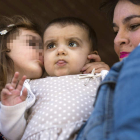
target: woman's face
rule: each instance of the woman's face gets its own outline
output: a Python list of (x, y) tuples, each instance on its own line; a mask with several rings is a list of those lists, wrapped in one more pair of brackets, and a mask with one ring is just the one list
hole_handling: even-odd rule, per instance
[(115, 10), (114, 11), (113, 25), (113, 29), (116, 35), (115, 39), (114, 40), (114, 47), (115, 51), (120, 59), (120, 61), (124, 58), (128, 56), (130, 52), (131, 52), (137, 47), (140, 42), (140, 5), (136, 5), (127, 0), (120, 0), (116, 6)]
[(37, 78), (41, 77), (42, 73), (43, 63), (43, 56), (42, 41), (41, 37), (36, 33), (32, 31), (23, 29), (20, 29), (19, 34), (15, 36), (10, 36), (10, 39), (7, 44), (8, 48), (12, 51), (9, 53), (7, 53), (12, 60), (13, 60), (14, 64), (15, 71), (18, 71), (20, 74), (20, 76), (25, 75), (28, 77), (26, 78)]

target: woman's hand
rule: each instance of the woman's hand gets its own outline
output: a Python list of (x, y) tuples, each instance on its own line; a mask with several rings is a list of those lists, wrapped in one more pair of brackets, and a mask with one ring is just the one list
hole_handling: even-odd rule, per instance
[(23, 85), (24, 81), (26, 80), (26, 76), (23, 76), (19, 82), (18, 84), (19, 73), (17, 72), (16, 72), (13, 78), (11, 83), (6, 84), (5, 88), (2, 90), (1, 95), (1, 101), (3, 105), (8, 106), (13, 106), (22, 102), (26, 100), (27, 96), (27, 90), (25, 87), (24, 90), (22, 91), (22, 95), (20, 95)]
[(83, 74), (90, 73), (92, 72), (93, 68), (95, 68), (95, 73), (99, 73), (103, 70), (110, 70), (110, 68), (106, 63), (102, 62), (100, 56), (95, 54), (90, 54), (89, 56), (88, 54), (88, 59), (93, 60), (95, 61), (93, 62), (91, 62), (87, 64), (83, 67), (81, 71)]

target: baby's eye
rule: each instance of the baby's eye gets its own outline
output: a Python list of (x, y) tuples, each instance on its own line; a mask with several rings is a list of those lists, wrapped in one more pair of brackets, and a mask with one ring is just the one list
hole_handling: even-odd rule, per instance
[(70, 42), (69, 45), (71, 47), (77, 47), (78, 46), (77, 43), (73, 42)]
[(51, 44), (53, 43), (47, 45), (47, 49), (51, 49), (56, 47), (55, 44)]

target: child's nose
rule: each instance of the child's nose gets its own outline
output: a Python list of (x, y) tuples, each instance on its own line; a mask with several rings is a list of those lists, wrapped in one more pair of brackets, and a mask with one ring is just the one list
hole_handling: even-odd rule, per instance
[(66, 46), (59, 46), (57, 50), (57, 55), (67, 55), (67, 53)]

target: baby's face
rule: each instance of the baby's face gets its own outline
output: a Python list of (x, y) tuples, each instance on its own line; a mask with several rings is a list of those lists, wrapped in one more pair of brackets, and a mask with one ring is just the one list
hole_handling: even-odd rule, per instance
[(52, 25), (45, 31), (44, 36), (44, 64), (46, 72), (51, 76), (59, 76), (68, 75), (79, 74), (82, 68), (85, 64), (89, 62), (89, 61), (87, 58), (88, 54), (90, 54), (91, 50), (91, 42), (89, 39), (88, 34), (86, 30), (76, 25), (72, 25), (62, 26), (58, 24), (53, 24), (55, 25)]

